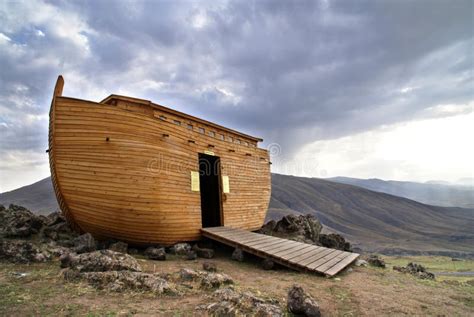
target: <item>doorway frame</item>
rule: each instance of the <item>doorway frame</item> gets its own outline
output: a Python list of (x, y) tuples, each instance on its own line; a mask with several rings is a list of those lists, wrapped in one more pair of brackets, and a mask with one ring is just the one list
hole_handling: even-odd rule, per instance
[[(217, 175), (218, 191), (218, 196), (219, 218), (220, 222), (218, 226), (224, 226), (224, 215), (223, 196), (222, 189), (223, 191), (222, 178), (222, 174), (221, 157), (207, 153), (202, 152), (198, 152), (198, 161), (199, 173), (201, 172), (200, 163), (201, 157), (204, 156), (214, 157), (216, 160), (218, 166), (216, 171)], [(208, 227), (203, 227), (203, 223), (202, 221), (203, 217), (202, 202), (202, 192), (200, 189), (200, 199), (201, 221), (201, 228), (206, 228)]]

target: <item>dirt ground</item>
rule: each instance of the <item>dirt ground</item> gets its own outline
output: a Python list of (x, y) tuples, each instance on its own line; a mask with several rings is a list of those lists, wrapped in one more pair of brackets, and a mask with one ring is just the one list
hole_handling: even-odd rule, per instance
[[(375, 268), (353, 267), (351, 272), (343, 272), (335, 278), (329, 278), (295, 272), (282, 268), (270, 271), (261, 270), (258, 260), (253, 258), (243, 263), (231, 261), (229, 250), (220, 250), (214, 259), (189, 261), (173, 256), (163, 262), (138, 259), (145, 271), (168, 273), (177, 272), (181, 268), (201, 269), (203, 261), (211, 261), (216, 263), (219, 271), (230, 275), (235, 281), (238, 290), (249, 290), (262, 297), (276, 298), (284, 309), (286, 305), (286, 296), (289, 288), (295, 284), (299, 284), (319, 302), (323, 316), (400, 316), (404, 315), (461, 316), (474, 316), (474, 285), (471, 280), (421, 280), (411, 276), (394, 271), (389, 267), (385, 269)], [(183, 296), (157, 296), (150, 293), (139, 293), (135, 292), (115, 293), (104, 290), (97, 290), (83, 283), (67, 283), (62, 280), (58, 261), (45, 264), (19, 265), (0, 263), (0, 316), (48, 315), (63, 316), (148, 316), (152, 315), (179, 316), (200, 315), (194, 310), (197, 305), (208, 302), (210, 292), (196, 289)], [(401, 263), (411, 258), (387, 258), (388, 263)], [(428, 264), (432, 260), (428, 257), (424, 257)], [(474, 261), (466, 261), (471, 268)], [(419, 257), (417, 263), (423, 262), (423, 258)]]

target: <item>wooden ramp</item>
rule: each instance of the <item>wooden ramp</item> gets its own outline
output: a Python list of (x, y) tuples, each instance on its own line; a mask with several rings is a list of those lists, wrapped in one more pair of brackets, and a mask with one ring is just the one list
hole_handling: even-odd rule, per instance
[(355, 260), (360, 254), (353, 253), (322, 247), (280, 238), (251, 232), (245, 230), (226, 227), (201, 228), (203, 236), (231, 246), (240, 248), (246, 252), (263, 258), (267, 258), (281, 265), (300, 271), (304, 271), (315, 272), (331, 276), (335, 275)]

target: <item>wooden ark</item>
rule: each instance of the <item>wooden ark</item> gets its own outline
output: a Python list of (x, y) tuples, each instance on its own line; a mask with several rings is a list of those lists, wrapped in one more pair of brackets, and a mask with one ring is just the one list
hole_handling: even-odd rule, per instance
[(95, 102), (62, 96), (63, 78), (59, 75), (51, 104), (49, 134), (49, 159), (54, 190), (61, 209), (68, 221), (75, 229), (92, 234), (99, 239), (112, 238), (139, 245), (154, 244), (168, 245), (181, 241), (198, 240), (201, 236), (200, 228), (225, 226), (256, 231), (262, 226), (269, 203), (271, 181), (269, 156), (267, 151), (258, 147), (259, 139), (142, 99), (112, 95), (100, 102)]

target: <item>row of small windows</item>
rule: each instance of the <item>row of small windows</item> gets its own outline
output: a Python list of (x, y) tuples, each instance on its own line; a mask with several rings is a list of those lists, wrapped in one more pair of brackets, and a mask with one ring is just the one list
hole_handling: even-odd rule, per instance
[[(233, 140), (233, 137), (229, 136), (228, 135), (226, 139), (223, 134), (217, 133), (217, 138), (221, 140), (226, 140), (233, 143), (240, 144), (247, 146), (255, 147), (255, 145), (251, 143), (250, 144), (246, 141), (242, 141), (238, 139)], [(201, 127), (198, 127), (198, 132), (202, 134), (205, 134), (205, 129)], [(208, 131), (208, 135), (211, 137), (216, 137), (216, 133), (212, 131)], [(177, 125), (181, 126), (181, 121), (177, 120), (173, 120), (173, 123)], [(187, 129), (190, 130), (194, 130), (192, 124), (187, 124)], [(162, 121), (166, 121), (166, 116), (162, 115), (158, 116)]]

